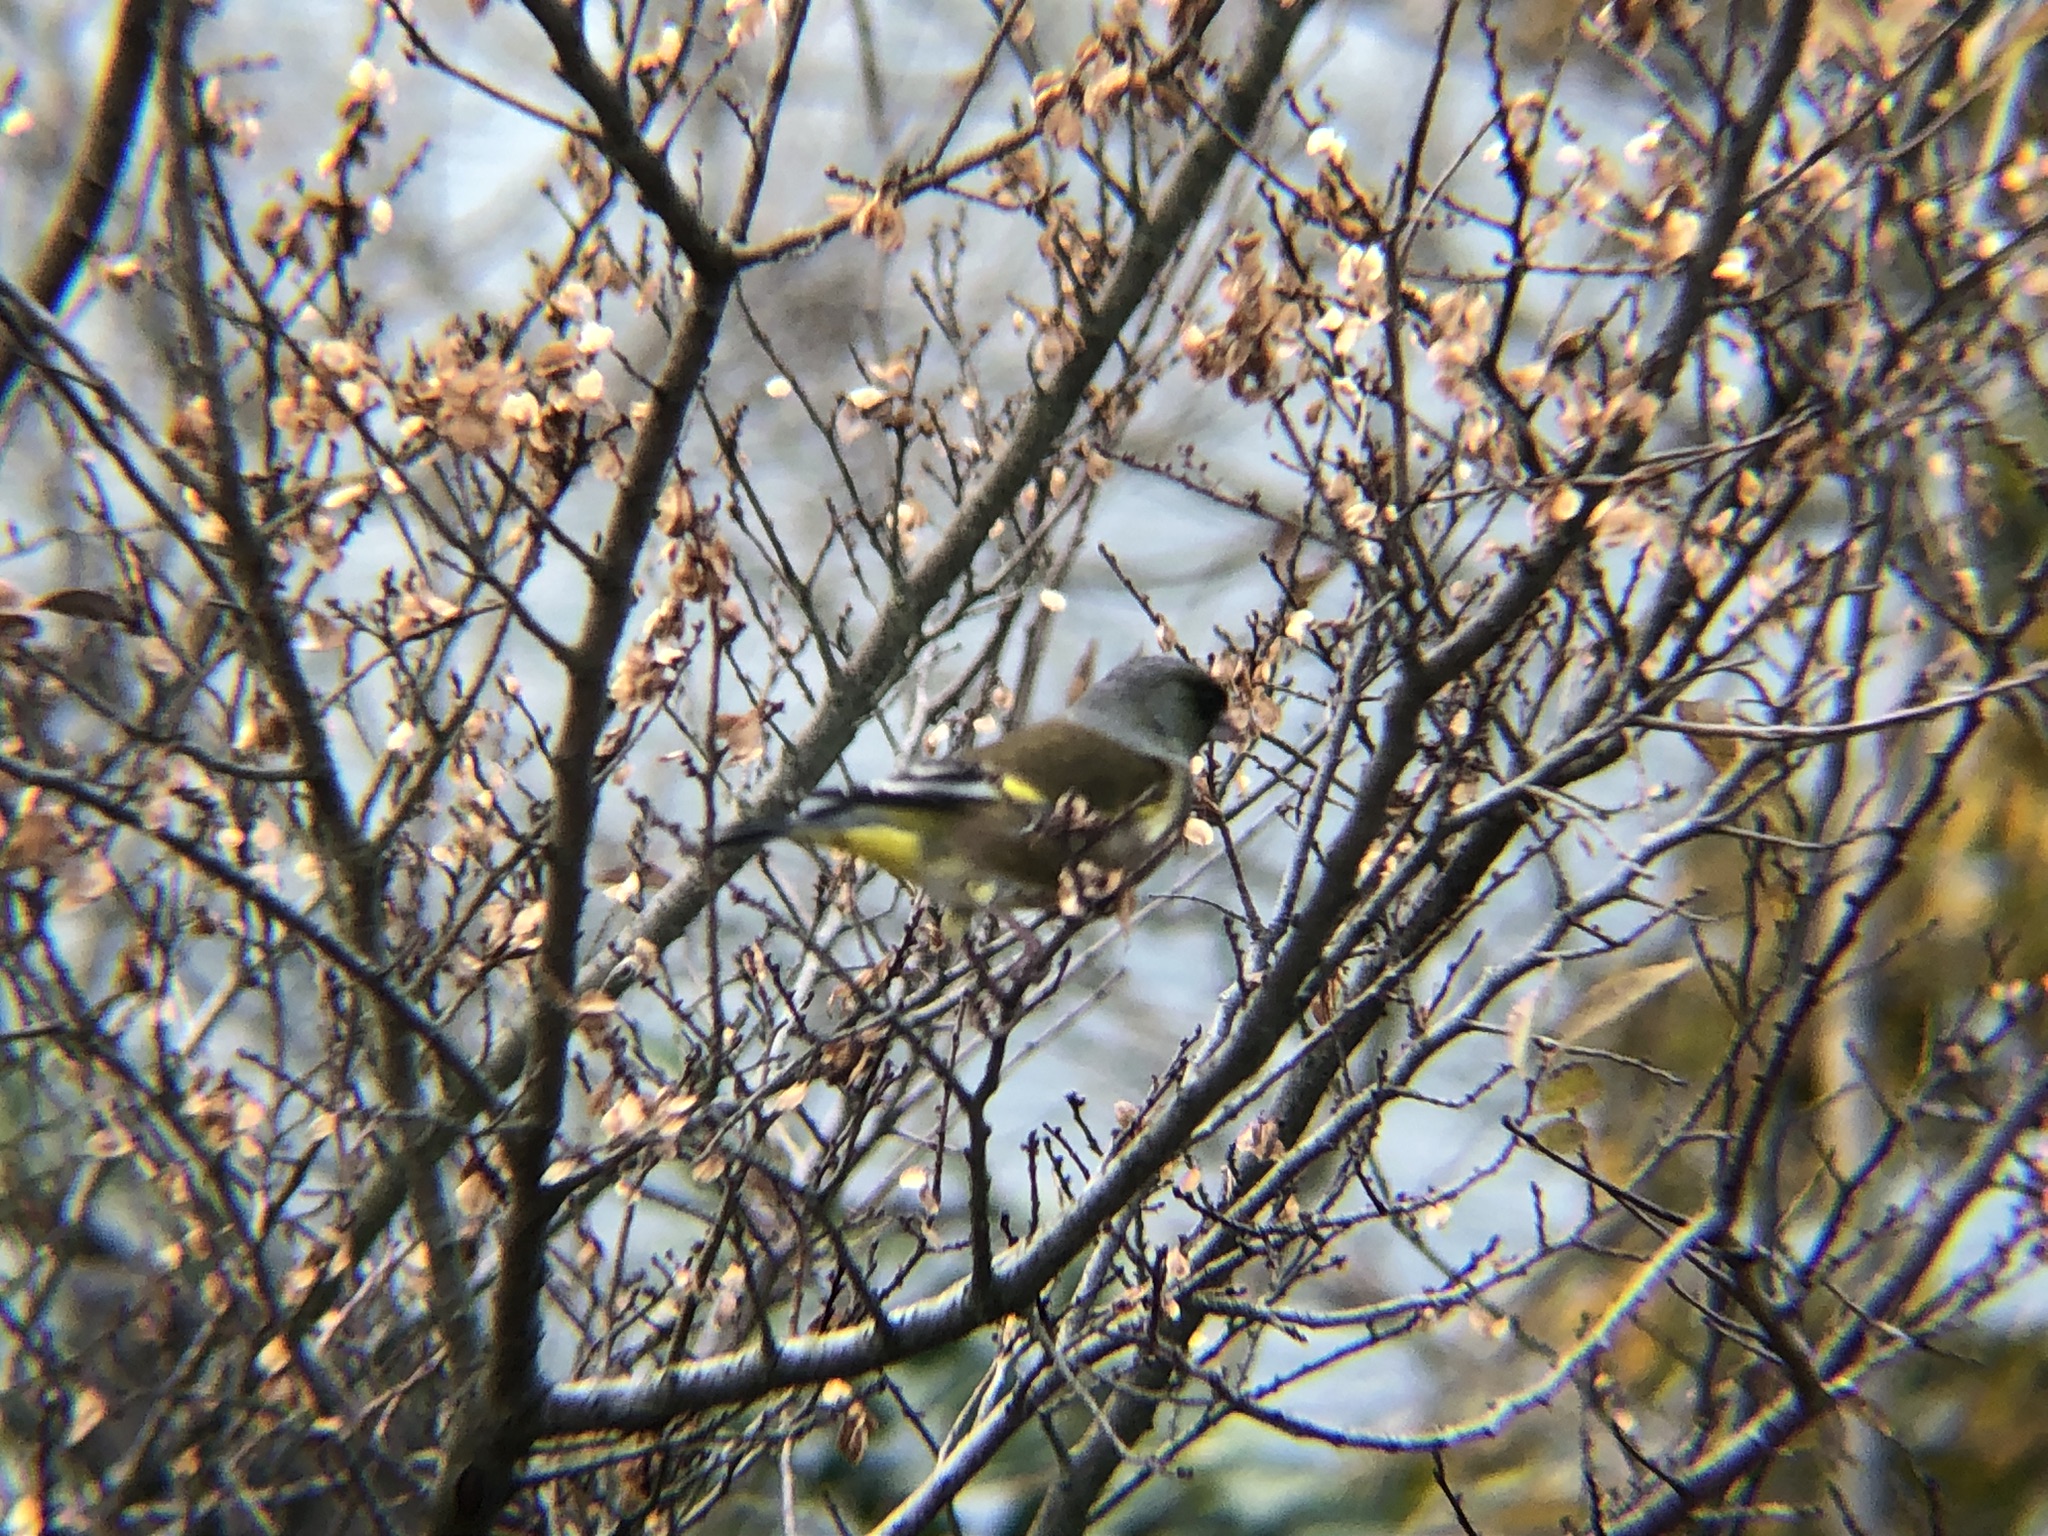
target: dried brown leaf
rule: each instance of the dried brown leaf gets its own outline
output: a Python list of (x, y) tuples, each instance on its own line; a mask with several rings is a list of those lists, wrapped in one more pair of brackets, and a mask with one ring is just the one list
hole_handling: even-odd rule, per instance
[(719, 714), (714, 717), (714, 733), (717, 740), (723, 745), (734, 762), (743, 764), (761, 760), (765, 751), (764, 714), (759, 707), (741, 713)]
[(33, 606), (37, 610), (95, 623), (109, 624), (132, 630), (137, 627), (135, 615), (127, 602), (118, 595), (90, 588), (60, 588), (44, 594), (35, 600)]

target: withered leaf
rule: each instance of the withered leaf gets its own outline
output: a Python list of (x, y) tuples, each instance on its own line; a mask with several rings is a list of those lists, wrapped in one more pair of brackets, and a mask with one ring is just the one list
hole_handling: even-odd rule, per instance
[(136, 618), (129, 604), (122, 598), (114, 594), (90, 588), (60, 588), (44, 594), (35, 600), (33, 605), (37, 610), (96, 623), (112, 624), (132, 631), (137, 628)]
[[(1742, 744), (1738, 738), (1706, 733), (1686, 733), (1685, 740), (1718, 772), (1725, 772), (1736, 764), (1742, 756)], [(1688, 724), (1727, 725), (1731, 718), (1727, 705), (1719, 700), (1679, 700), (1674, 709), (1675, 717)]]
[(872, 1418), (864, 1404), (857, 1401), (849, 1405), (840, 1422), (837, 1438), (838, 1449), (848, 1462), (858, 1464), (863, 1457), (871, 1436)]
[(58, 862), (68, 857), (71, 851), (69, 827), (62, 817), (50, 811), (34, 808), (25, 811), (16, 818), (10, 832), (0, 844), (0, 868), (33, 869), (46, 872)]
[(583, 355), (574, 342), (564, 339), (557, 339), (544, 344), (536, 353), (532, 361), (532, 370), (537, 376), (548, 379), (561, 378), (583, 365)]
[(136, 649), (136, 660), (143, 670), (160, 679), (177, 677), (183, 670), (182, 663), (168, 642), (160, 636), (151, 635), (144, 638)]
[(96, 852), (65, 864), (58, 881), (57, 906), (60, 911), (76, 911), (92, 904), (113, 891), (119, 882), (112, 864), (103, 854)]
[(735, 763), (748, 763), (761, 759), (764, 754), (764, 712), (758, 707), (741, 713), (717, 714), (714, 718), (714, 732), (719, 742), (725, 746)]

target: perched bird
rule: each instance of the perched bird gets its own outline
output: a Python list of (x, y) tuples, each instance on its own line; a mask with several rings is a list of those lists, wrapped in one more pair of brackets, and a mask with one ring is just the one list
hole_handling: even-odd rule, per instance
[(784, 838), (847, 852), (920, 889), (944, 909), (1055, 907), (1073, 914), (1106, 897), (1182, 828), (1193, 798), (1189, 762), (1213, 732), (1225, 707), (1225, 689), (1201, 668), (1173, 656), (1148, 656), (1123, 663), (1087, 690), (1064, 715), (1019, 727), (997, 740), (946, 759), (916, 762), (873, 784), (813, 795), (793, 816), (746, 824), (720, 842), (721, 848), (742, 850)]

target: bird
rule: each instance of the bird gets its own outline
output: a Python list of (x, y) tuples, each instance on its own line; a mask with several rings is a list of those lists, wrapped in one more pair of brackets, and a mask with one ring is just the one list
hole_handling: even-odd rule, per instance
[(1211, 737), (1223, 715), (1227, 691), (1206, 670), (1177, 656), (1151, 655), (1124, 662), (1086, 690), (1063, 715), (1017, 727), (993, 742), (941, 759), (916, 761), (873, 783), (813, 794), (792, 815), (747, 822), (718, 841), (721, 851), (750, 852), (780, 838), (848, 853), (921, 890), (940, 908), (955, 915), (981, 909), (1044, 908), (1080, 917), (1107, 900), (1181, 829), (1194, 800), (1190, 761)]

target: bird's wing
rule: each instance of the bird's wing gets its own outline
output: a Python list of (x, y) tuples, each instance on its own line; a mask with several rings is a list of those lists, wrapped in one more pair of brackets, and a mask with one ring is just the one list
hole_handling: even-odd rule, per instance
[(968, 806), (1001, 803), (1007, 798), (991, 773), (964, 759), (915, 762), (871, 783), (815, 790), (789, 815), (766, 817), (735, 827), (720, 838), (719, 847), (739, 851), (779, 838), (832, 832), (893, 816), (906, 818)]
[[(1098, 815), (1116, 818), (1153, 803), (1171, 792), (1173, 764), (1126, 748), (1071, 720), (1054, 719), (1021, 728), (971, 754), (979, 770), (990, 778), (1003, 798), (1029, 804), (1050, 805), (1065, 792), (1084, 801)], [(1039, 784), (1040, 765), (1048, 759), (1060, 763), (1060, 782), (1056, 790)]]
[[(1007, 898), (1016, 883), (999, 849), (1036, 811), (1006, 795), (997, 780), (970, 761), (917, 762), (875, 782), (812, 794), (788, 825), (785, 836), (837, 848), (877, 865), (903, 881), (922, 886), (943, 904), (975, 907)], [(993, 837), (995, 854), (978, 846)], [(996, 828), (985, 824), (992, 815)]]
[(818, 791), (806, 802), (803, 814), (806, 819), (820, 811), (830, 812), (869, 806), (907, 811), (940, 810), (964, 805), (996, 803), (1008, 798), (996, 777), (970, 760), (954, 759), (912, 762), (875, 781), (842, 789)]
[(876, 796), (913, 805), (943, 805), (963, 802), (988, 803), (1014, 797), (986, 766), (965, 756), (936, 760), (915, 760), (898, 768), (886, 777), (866, 787)]
[[(775, 836), (834, 830), (879, 816), (907, 817), (987, 806), (1005, 807), (1028, 819), (1052, 808), (1067, 793), (1079, 798), (1099, 816), (1118, 818), (1168, 799), (1173, 779), (1170, 764), (1110, 745), (1106, 750), (1100, 736), (1068, 721), (1054, 720), (1023, 727), (1000, 740), (946, 759), (914, 760), (870, 783), (814, 792)], [(1047, 752), (1061, 764), (1063, 783), (1056, 789), (1040, 783)]]

